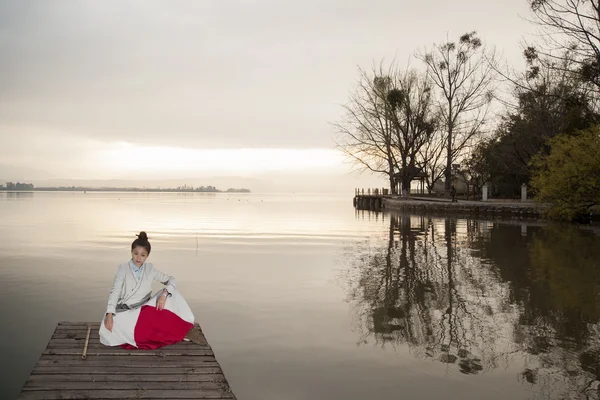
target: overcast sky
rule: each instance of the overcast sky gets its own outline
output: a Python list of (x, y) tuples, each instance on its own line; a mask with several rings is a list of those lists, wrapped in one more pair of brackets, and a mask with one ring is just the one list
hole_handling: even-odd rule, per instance
[(522, 18), (528, 15), (527, 0), (318, 0), (284, 1), (267, 0), (163, 1), (4, 1), (0, 1), (0, 179), (20, 174), (25, 179), (55, 178), (152, 178), (153, 174), (208, 173), (237, 174), (243, 171), (248, 175), (289, 169), (338, 173), (348, 170), (334, 149), (331, 123), (337, 121), (356, 77), (358, 66), (368, 68), (374, 60), (395, 59), (404, 63), (419, 49), (475, 29), (489, 46), (495, 46), (510, 63), (520, 63), (520, 41), (533, 27)]

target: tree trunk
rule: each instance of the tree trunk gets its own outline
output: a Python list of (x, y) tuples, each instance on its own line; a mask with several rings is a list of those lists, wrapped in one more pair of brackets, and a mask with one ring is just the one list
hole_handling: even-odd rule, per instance
[(403, 198), (405, 194), (406, 196), (410, 194), (410, 179), (407, 177), (403, 177), (402, 182), (402, 192)]
[(453, 115), (453, 111), (452, 100), (449, 100), (448, 113), (448, 135), (447, 154), (447, 158), (445, 176), (445, 187), (446, 191), (450, 191), (452, 184), (452, 146), (454, 121), (452, 119)]

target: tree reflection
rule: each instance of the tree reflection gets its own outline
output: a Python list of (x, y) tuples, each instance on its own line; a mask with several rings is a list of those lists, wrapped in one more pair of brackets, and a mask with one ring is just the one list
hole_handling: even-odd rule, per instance
[(595, 234), (570, 226), (526, 226), (392, 214), (382, 219), (390, 226), (384, 237), (372, 239), (352, 248), (349, 252), (347, 286), (361, 343), (372, 343), (382, 347), (407, 345), (414, 356), (436, 360), (463, 374), (476, 375), (493, 368), (525, 365), (519, 378), (525, 384), (534, 386), (538, 396), (546, 398), (561, 398), (570, 392), (569, 398), (600, 398), (598, 388), (600, 381), (600, 320), (598, 297), (600, 290), (600, 238)]

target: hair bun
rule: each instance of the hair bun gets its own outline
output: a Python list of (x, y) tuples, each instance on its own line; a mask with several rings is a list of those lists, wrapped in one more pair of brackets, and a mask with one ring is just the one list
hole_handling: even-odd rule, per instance
[(146, 233), (147, 232), (141, 231), (143, 232), (141, 232), (136, 236), (141, 240), (148, 241), (148, 237)]

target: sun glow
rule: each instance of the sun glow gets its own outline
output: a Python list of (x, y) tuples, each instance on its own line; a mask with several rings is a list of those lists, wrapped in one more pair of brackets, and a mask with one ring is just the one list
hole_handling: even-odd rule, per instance
[(333, 167), (341, 165), (344, 157), (337, 151), (333, 149), (295, 149), (265, 148), (227, 149), (191, 149), (171, 147), (139, 146), (126, 143), (118, 143), (98, 153), (97, 161), (103, 165), (125, 172), (144, 171), (179, 172), (216, 172), (241, 173), (286, 170), (298, 170), (327, 167)]

